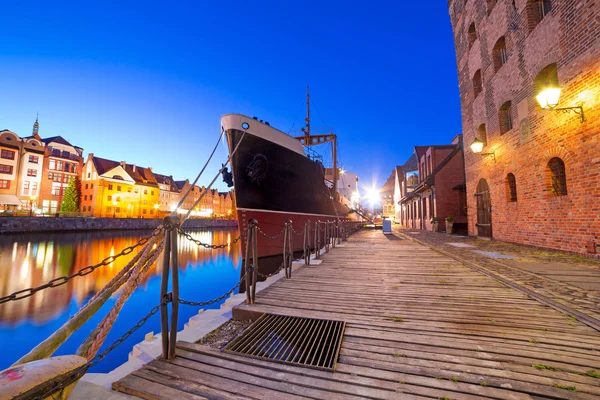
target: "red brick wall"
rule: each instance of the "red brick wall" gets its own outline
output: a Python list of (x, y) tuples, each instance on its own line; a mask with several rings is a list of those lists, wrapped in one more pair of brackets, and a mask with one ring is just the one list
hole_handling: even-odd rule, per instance
[(454, 223), (467, 222), (464, 207), (464, 200), (459, 191), (452, 188), (465, 182), (465, 175), (462, 157), (462, 153), (458, 151), (452, 158), (435, 176), (435, 199), (436, 215), (440, 221), (440, 230), (445, 228), (445, 218), (450, 216), (454, 217)]
[[(479, 179), (487, 179), (491, 194), (493, 236), (501, 240), (583, 253), (587, 242), (600, 236), (600, 22), (600, 2), (591, 0), (552, 0), (553, 10), (532, 30), (527, 14), (528, 0), (515, 0), (500, 0), (488, 17), (485, 1), (450, 0), (449, 10), (454, 31), (462, 111), (469, 224), (469, 234), (476, 234), (476, 204), (474, 195)], [(551, 63), (557, 63), (559, 84), (563, 89), (558, 107), (583, 105), (586, 121), (581, 124), (578, 115), (542, 110), (535, 100), (533, 81), (539, 71)], [(548, 188), (547, 162), (553, 157), (559, 157), (566, 163), (568, 195), (556, 197)], [(476, 128), (483, 123), (487, 126), (487, 145), (483, 152), (494, 152), (497, 161), (471, 153), (468, 147), (476, 136)], [(505, 37), (509, 61), (494, 73), (491, 56), (493, 46), (501, 35)], [(508, 99), (512, 102), (513, 130), (500, 135), (497, 109)], [(507, 201), (505, 180), (509, 172), (515, 174), (518, 198), (516, 202)], [(471, 78), (479, 68), (483, 73), (483, 92), (474, 98)], [(470, 50), (468, 46), (467, 30), (472, 21), (476, 24), (477, 39)]]

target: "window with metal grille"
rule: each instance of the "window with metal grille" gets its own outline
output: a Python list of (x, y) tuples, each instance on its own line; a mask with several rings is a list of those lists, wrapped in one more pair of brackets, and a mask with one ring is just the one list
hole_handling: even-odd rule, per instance
[(492, 59), (494, 68), (494, 72), (498, 72), (501, 67), (508, 62), (508, 56), (506, 48), (505, 38), (503, 37), (499, 38), (493, 48), (492, 53)]
[(482, 91), (482, 78), (481, 71), (480, 69), (475, 72), (475, 73), (472, 80), (473, 84), (473, 88), (474, 98), (477, 98), (478, 96)]
[(553, 157), (548, 163), (549, 184), (551, 193), (556, 196), (560, 196), (567, 195), (566, 173), (564, 161), (557, 157)]
[(517, 200), (517, 194), (516, 179), (514, 174), (510, 173), (507, 176), (507, 183), (506, 181), (507, 189), (507, 200), (510, 202), (516, 202)]
[(498, 115), (499, 119), (500, 133), (503, 134), (513, 129), (512, 109), (512, 105), (511, 101), (507, 101), (500, 107)]

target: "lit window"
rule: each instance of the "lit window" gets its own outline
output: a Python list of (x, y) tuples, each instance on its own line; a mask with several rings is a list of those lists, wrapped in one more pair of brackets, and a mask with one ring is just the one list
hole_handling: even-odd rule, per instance
[(10, 185), (10, 181), (6, 180), (0, 180), (0, 189), (9, 189)]
[(32, 177), (36, 177), (37, 175), (37, 170), (35, 169), (27, 169), (27, 176)]
[(108, 195), (110, 196), (107, 196), (107, 201), (112, 201), (112, 196)]
[(29, 163), (36, 163), (36, 165), (39, 161), (39, 157), (34, 155), (29, 155), (28, 159)]
[(0, 173), (7, 174), (12, 174), (13, 170), (13, 166), (0, 164)]

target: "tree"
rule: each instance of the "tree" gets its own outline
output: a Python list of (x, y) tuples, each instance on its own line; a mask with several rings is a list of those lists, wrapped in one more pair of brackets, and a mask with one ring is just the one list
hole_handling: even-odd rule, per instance
[(71, 179), (68, 186), (63, 193), (63, 197), (60, 210), (60, 213), (74, 213), (79, 212), (80, 195), (81, 191), (81, 187), (79, 183), (79, 179), (76, 177)]

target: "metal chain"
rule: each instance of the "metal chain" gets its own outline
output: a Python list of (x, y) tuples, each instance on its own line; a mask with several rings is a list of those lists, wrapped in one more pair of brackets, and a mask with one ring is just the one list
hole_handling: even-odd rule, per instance
[(94, 366), (99, 362), (109, 353), (121, 344), (146, 323), (148, 319), (159, 311), (161, 304), (166, 304), (167, 300), (162, 303), (153, 307), (148, 314), (141, 319), (130, 329), (114, 342), (105, 350), (83, 365), (73, 370), (64, 378), (54, 383), (46, 389), (44, 388), (44, 392), (41, 396), (34, 397), (35, 400), (48, 398), (49, 395), (65, 388), (76, 381), (87, 372), (90, 368)]
[(293, 227), (292, 225), (292, 229), (291, 227), (293, 233), (299, 236), (299, 235), (303, 235), (305, 231), (304, 229), (301, 231), (296, 231)]
[(191, 306), (197, 306), (202, 307), (213, 304), (225, 299), (226, 298), (232, 293), (234, 293), (236, 289), (238, 289), (241, 284), (245, 278), (245, 276), (240, 279), (240, 280), (236, 285), (227, 292), (215, 299), (207, 301), (198, 302), (185, 300), (180, 298), (178, 303)]
[(259, 227), (257, 227), (258, 232), (263, 236), (269, 239), (276, 239), (280, 237), (284, 232), (285, 231), (285, 227), (277, 234), (273, 236), (269, 235), (262, 231), (263, 230)]
[(97, 268), (111, 264), (119, 257), (132, 253), (137, 247), (145, 245), (152, 237), (156, 236), (162, 232), (163, 228), (159, 227), (153, 232), (151, 236), (145, 237), (139, 240), (136, 244), (126, 247), (116, 255), (107, 257), (98, 264), (87, 266), (72, 274), (71, 275), (59, 277), (51, 280), (45, 284), (32, 288), (23, 289), (6, 296), (0, 297), (0, 305), (7, 302), (20, 300), (31, 296), (40, 291), (48, 288), (52, 288), (64, 285), (72, 279), (79, 276), (85, 276), (94, 272)]
[(280, 267), (274, 272), (271, 272), (273, 273), (267, 275), (262, 273), (258, 271), (256, 271), (259, 276), (266, 278), (272, 277), (272, 276), (276, 275), (282, 271), (284, 267), (284, 263), (281, 263)]
[(194, 242), (198, 245), (208, 249), (222, 249), (234, 244), (235, 244), (244, 237), (248, 230), (248, 227), (241, 233), (239, 237), (235, 238), (232, 242), (218, 245), (213, 245), (201, 242), (201, 241), (194, 238), (188, 233), (179, 227), (178, 232), (190, 241)]

